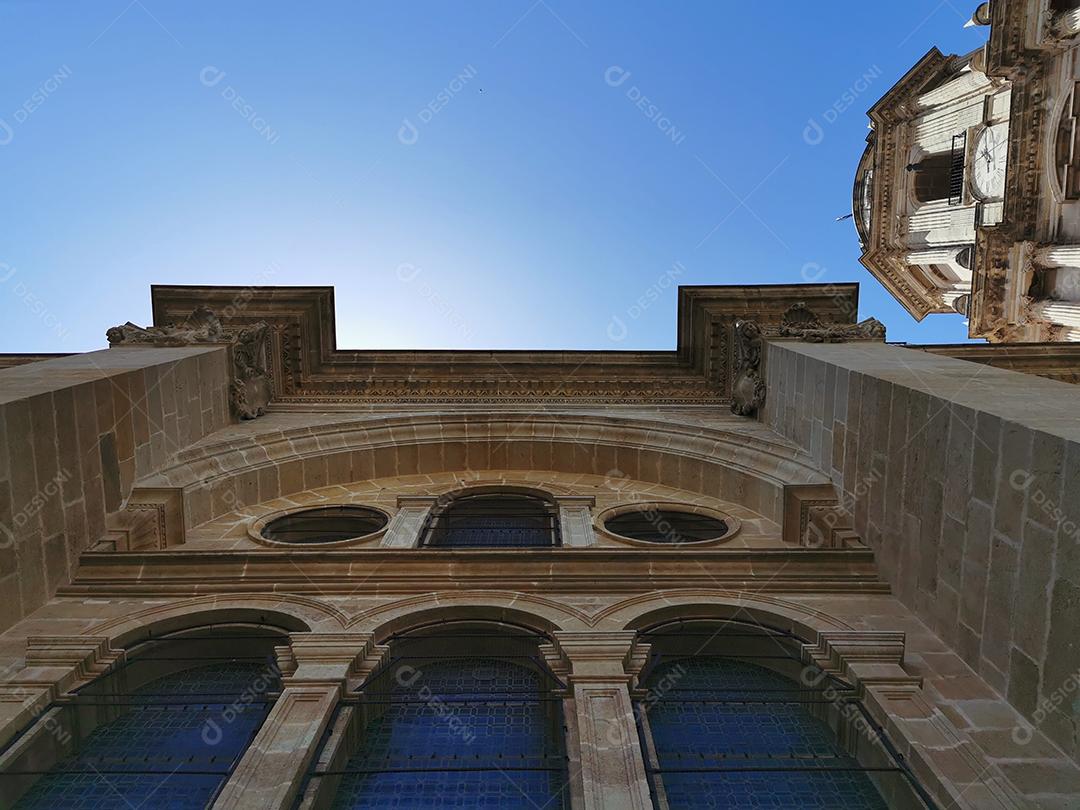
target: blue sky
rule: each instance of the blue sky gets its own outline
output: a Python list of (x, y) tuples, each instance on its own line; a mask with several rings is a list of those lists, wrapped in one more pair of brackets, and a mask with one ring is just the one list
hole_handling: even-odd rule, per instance
[(105, 346), (104, 329), (121, 321), (150, 322), (149, 284), (304, 284), (336, 286), (339, 345), (345, 348), (492, 348), (667, 349), (675, 347), (676, 285), (860, 281), (862, 315), (885, 320), (891, 341), (954, 342), (967, 339), (961, 316), (933, 316), (917, 325), (860, 266), (853, 224), (833, 221), (850, 210), (852, 176), (866, 137), (865, 110), (932, 45), (961, 54), (981, 45), (986, 30), (961, 28), (975, 2), (834, 0), (828, 3), (645, 2), (625, 3), (516, 0), (457, 2), (277, 2), (262, 0), (0, 0), (0, 178), (0, 313), (5, 323), (3, 352), (82, 352)]

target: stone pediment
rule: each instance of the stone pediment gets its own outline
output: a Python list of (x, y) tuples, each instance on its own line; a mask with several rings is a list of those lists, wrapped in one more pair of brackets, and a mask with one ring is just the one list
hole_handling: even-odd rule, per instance
[(234, 331), (261, 324), (268, 325), (267, 364), (275, 406), (360, 402), (370, 403), (471, 402), (728, 405), (731, 399), (735, 323), (741, 319), (779, 328), (786, 311), (804, 302), (825, 325), (854, 325), (858, 306), (858, 284), (827, 285), (691, 286), (679, 288), (678, 342), (675, 351), (605, 351), (369, 350), (337, 347), (333, 287), (260, 287), (152, 286), (154, 326), (159, 329), (183, 322), (202, 306), (214, 312), (225, 330)]

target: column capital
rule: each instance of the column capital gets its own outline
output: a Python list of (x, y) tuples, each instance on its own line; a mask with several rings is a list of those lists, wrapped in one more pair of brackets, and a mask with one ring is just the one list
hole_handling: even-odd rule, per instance
[[(20, 683), (37, 682), (54, 684), (61, 693), (77, 683), (91, 680), (103, 674), (111, 667), (125, 661), (125, 651), (113, 649), (109, 638), (102, 636), (32, 636), (27, 639), (25, 667), (19, 678)], [(63, 675), (56, 670), (64, 670)]]
[(345, 687), (350, 680), (362, 680), (373, 670), (388, 650), (387, 645), (377, 645), (372, 633), (292, 633), (289, 637), (289, 644), (275, 648), (279, 667), (283, 676), (283, 682), (287, 687), (314, 684), (328, 684), (335, 683)]
[(626, 683), (633, 686), (648, 656), (649, 645), (638, 642), (636, 631), (555, 631), (553, 643), (541, 645), (541, 651), (554, 672), (571, 684), (586, 683)]
[(902, 666), (905, 646), (905, 633), (898, 632), (828, 631), (820, 633), (817, 643), (804, 645), (803, 658), (828, 674), (851, 680), (864, 692), (867, 688), (878, 687), (906, 690), (917, 690), (921, 688), (922, 678), (908, 675)]

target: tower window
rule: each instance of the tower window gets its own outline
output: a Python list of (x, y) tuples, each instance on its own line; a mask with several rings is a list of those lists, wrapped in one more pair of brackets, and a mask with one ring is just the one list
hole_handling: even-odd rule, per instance
[(539, 548), (559, 545), (558, 512), (556, 505), (540, 497), (513, 493), (485, 493), (456, 497), (445, 507), (432, 513), (423, 535), (423, 545), (428, 547), (449, 548)]

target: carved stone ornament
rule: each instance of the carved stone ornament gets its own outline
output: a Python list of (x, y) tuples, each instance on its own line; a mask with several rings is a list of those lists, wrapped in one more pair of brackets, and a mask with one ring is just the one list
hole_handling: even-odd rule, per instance
[(212, 310), (204, 305), (200, 305), (180, 323), (151, 327), (141, 327), (130, 322), (108, 329), (106, 335), (111, 346), (124, 345), (148, 345), (158, 347), (178, 347), (203, 344), (222, 344), (228, 347), (231, 373), (230, 390), (231, 406), (236, 417), (240, 419), (253, 419), (265, 413), (274, 394), (268, 365), (270, 326), (262, 322), (227, 330)]
[(751, 321), (739, 320), (735, 323), (734, 334), (735, 367), (732, 388), (732, 398), (731, 409), (733, 413), (743, 416), (755, 416), (764, 403), (766, 394), (766, 386), (760, 372), (763, 342), (761, 330), (757, 324)]
[(273, 395), (270, 377), (266, 365), (269, 343), (269, 325), (262, 322), (241, 329), (231, 347), (233, 377), (230, 389), (233, 410), (240, 419), (253, 419), (265, 414)]
[(157, 327), (141, 327), (130, 322), (108, 329), (106, 335), (110, 346), (122, 343), (135, 344), (149, 344), (162, 347), (175, 347), (203, 343), (224, 343), (228, 341), (221, 323), (212, 310), (205, 306), (200, 306), (181, 323)]
[(814, 313), (805, 304), (800, 302), (789, 308), (783, 317), (777, 335), (781, 337), (795, 337), (807, 342), (826, 343), (838, 343), (853, 340), (875, 340), (884, 341), (886, 337), (886, 329), (884, 324), (872, 317), (855, 324), (835, 324), (823, 325)]

